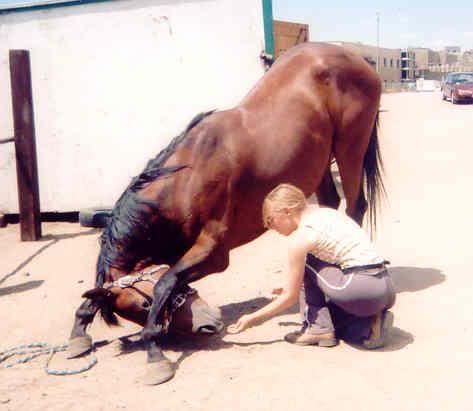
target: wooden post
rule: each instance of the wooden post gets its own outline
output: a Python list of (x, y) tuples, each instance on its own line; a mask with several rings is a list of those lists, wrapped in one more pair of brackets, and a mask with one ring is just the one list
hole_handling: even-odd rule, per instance
[(10, 50), (9, 55), (13, 114), (14, 118), (14, 140), (15, 144), (19, 207), (20, 213), (21, 241), (34, 241), (39, 239), (41, 235), (40, 206), (36, 150), (32, 93), (29, 51), (25, 50)]

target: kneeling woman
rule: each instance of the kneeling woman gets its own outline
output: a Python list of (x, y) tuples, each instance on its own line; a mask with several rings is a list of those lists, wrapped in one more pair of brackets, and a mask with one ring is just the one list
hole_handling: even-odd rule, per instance
[(288, 334), (285, 338), (288, 342), (301, 345), (335, 346), (339, 337), (348, 341), (361, 343), (366, 348), (371, 349), (383, 346), (393, 322), (393, 314), (387, 310), (394, 305), (395, 295), (391, 279), (385, 266), (384, 259), (379, 256), (363, 230), (351, 218), (336, 210), (308, 204), (302, 191), (289, 184), (281, 184), (269, 193), (263, 202), (263, 219), (265, 226), (289, 237), (289, 271), (286, 285), (275, 299), (266, 306), (251, 314), (244, 315), (233, 325), (228, 328), (229, 333), (238, 333), (279, 313), (295, 304), (300, 293), (304, 320), (302, 330)]

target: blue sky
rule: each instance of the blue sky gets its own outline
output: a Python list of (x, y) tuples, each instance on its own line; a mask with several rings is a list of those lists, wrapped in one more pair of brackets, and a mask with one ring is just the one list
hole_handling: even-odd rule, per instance
[(310, 37), (312, 41), (358, 41), (369, 44), (376, 45), (376, 12), (380, 12), (380, 45), (385, 47), (400, 48), (409, 46), (428, 47), (435, 49), (440, 49), (447, 45), (457, 45), (465, 49), (473, 49), (473, 0), (455, 0), (451, 1), (427, 0), (400, 0), (387, 2), (368, 0), (342, 0), (326, 1), (302, 0), (273, 0), (273, 18), (306, 23), (309, 24)]

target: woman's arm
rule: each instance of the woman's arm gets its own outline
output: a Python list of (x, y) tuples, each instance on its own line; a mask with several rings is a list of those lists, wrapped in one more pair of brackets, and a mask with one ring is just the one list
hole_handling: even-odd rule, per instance
[(304, 274), (306, 257), (307, 253), (310, 249), (311, 244), (307, 244), (300, 236), (296, 235), (290, 238), (289, 255), (289, 268), (287, 278), (287, 283), (281, 294), (263, 308), (251, 314), (243, 315), (235, 324), (228, 327), (228, 333), (238, 333), (261, 322), (263, 322), (295, 304), (298, 298)]

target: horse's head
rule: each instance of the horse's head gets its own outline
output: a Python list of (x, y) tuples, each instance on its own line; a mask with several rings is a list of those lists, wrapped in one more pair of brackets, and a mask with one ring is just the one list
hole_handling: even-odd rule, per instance
[[(104, 315), (107, 311), (109, 315), (113, 313), (138, 324), (144, 326), (152, 303), (154, 283), (167, 271), (166, 267), (148, 274), (151, 270), (148, 267), (146, 275), (133, 275), (125, 277), (111, 284), (104, 283), (104, 287), (95, 288), (84, 293), (83, 297), (93, 300), (101, 309)], [(219, 333), (223, 328), (220, 310), (207, 304), (198, 294), (195, 290), (188, 289), (177, 295), (170, 309), (172, 311), (169, 327), (170, 332), (182, 335), (198, 335)]]

